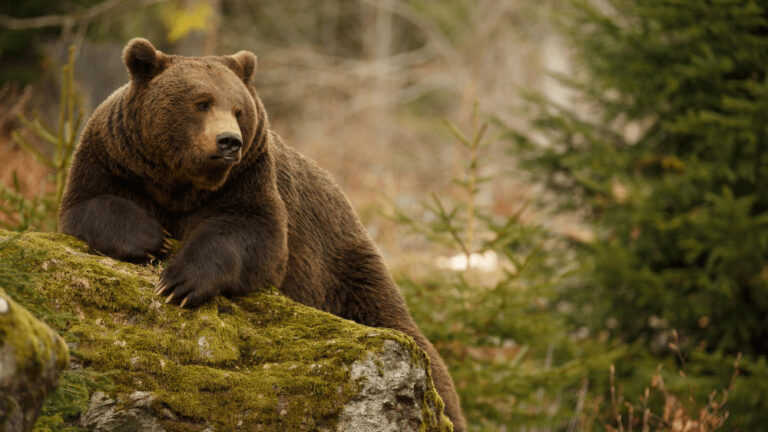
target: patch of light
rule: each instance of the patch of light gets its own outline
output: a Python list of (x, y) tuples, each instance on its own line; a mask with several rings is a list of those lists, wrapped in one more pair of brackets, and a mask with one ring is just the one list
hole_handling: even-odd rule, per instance
[[(449, 257), (437, 257), (435, 263), (438, 268), (456, 271), (463, 271), (469, 268), (480, 271), (489, 272), (495, 270), (498, 265), (498, 255), (492, 251), (487, 251), (481, 254), (477, 253), (473, 253), (469, 255), (469, 260), (466, 254), (461, 254)], [(467, 265), (469, 261), (469, 266)]]

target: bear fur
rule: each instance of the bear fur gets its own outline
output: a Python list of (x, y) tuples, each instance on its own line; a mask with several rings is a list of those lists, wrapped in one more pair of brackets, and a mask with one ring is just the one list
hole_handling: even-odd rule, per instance
[[(273, 285), (296, 301), (366, 325), (396, 329), (409, 334), (430, 357), (433, 380), (457, 432), (467, 428), (450, 375), (437, 352), (416, 326), (400, 293), (377, 250), (342, 191), (324, 170), (283, 143), (271, 129), (263, 106), (250, 82), (257, 62), (253, 54), (244, 50), (232, 56), (188, 57), (163, 54), (144, 39), (132, 39), (126, 47), (122, 56), (130, 75), (130, 82), (116, 91), (94, 111), (85, 128), (73, 160), (59, 216), (60, 231), (85, 240), (93, 249), (120, 260), (143, 262), (167, 253), (169, 236), (182, 240), (178, 253), (162, 273), (156, 291), (182, 306), (194, 307), (217, 295), (242, 295), (259, 286)], [(228, 136), (242, 146), (229, 146)]]

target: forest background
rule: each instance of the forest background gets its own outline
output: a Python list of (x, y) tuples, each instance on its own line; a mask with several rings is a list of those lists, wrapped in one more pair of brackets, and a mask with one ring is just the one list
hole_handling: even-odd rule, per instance
[(646, 0), (549, 0), (535, 1), (457, 0), (297, 0), (289, 2), (233, 0), (29, 0), (0, 3), (0, 224), (7, 229), (55, 230), (56, 196), (83, 119), (127, 77), (119, 55), (128, 38), (144, 36), (165, 52), (188, 55), (230, 54), (246, 48), (260, 57), (255, 83), (275, 129), (290, 144), (331, 172), (347, 193), (399, 283), (416, 320), (449, 365), (473, 431), (761, 430), (768, 421), (768, 134), (768, 6), (759, 1)]

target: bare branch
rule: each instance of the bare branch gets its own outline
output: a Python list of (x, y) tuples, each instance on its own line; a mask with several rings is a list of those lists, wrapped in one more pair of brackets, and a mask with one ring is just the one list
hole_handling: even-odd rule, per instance
[(67, 14), (57, 14), (28, 18), (17, 18), (6, 15), (0, 14), (0, 26), (15, 30), (29, 29), (49, 27), (60, 27), (65, 26), (93, 21), (94, 19), (120, 11), (124, 11), (146, 7), (151, 5), (168, 1), (169, 0), (138, 0), (134, 1), (122, 0), (107, 0), (92, 7)]

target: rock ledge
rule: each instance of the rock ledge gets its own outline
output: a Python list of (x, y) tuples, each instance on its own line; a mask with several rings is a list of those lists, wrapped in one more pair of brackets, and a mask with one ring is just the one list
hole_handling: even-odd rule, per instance
[[(368, 431), (450, 431), (452, 425), (442, 413), (443, 405), (431, 382), (426, 355), (406, 336), (393, 330), (369, 328), (298, 304), (270, 289), (234, 300), (218, 298), (193, 312), (161, 303), (151, 292), (162, 266), (137, 266), (92, 254), (84, 244), (65, 235), (34, 233), (18, 234), (0, 231), (0, 284), (11, 298), (65, 337), (73, 358), (68, 370), (62, 375), (61, 385), (80, 388), (82, 394), (70, 397), (65, 408), (56, 405), (61, 398), (51, 398), (38, 422), (54, 431), (72, 425), (94, 431), (281, 431), (285, 430)], [(67, 358), (63, 341), (55, 342)], [(63, 367), (60, 353), (54, 362)]]

